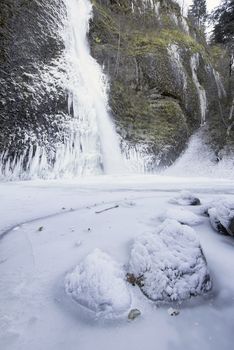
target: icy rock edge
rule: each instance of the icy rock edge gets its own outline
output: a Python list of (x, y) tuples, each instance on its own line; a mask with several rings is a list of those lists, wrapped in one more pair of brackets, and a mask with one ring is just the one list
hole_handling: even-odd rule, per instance
[(193, 206), (200, 205), (201, 203), (199, 198), (197, 198), (194, 194), (189, 191), (181, 191), (180, 193), (169, 201), (171, 204), (175, 204), (187, 206)]
[(125, 279), (125, 274), (120, 265), (116, 262), (107, 254), (98, 249), (96, 249), (76, 266), (74, 270), (65, 277), (65, 289), (67, 294), (73, 298), (76, 302), (94, 312), (97, 317), (112, 319), (118, 318), (123, 316), (127, 316), (129, 310), (131, 306), (131, 297)]
[(181, 301), (207, 292), (211, 289), (212, 284), (205, 257), (203, 253), (198, 239), (193, 229), (174, 220), (167, 219), (158, 229), (156, 233), (146, 233), (141, 235), (134, 241), (130, 255), (128, 271), (128, 281), (133, 284), (137, 284), (145, 295), (151, 300), (160, 302)]
[(215, 202), (208, 204), (207, 203), (206, 209), (204, 206), (204, 211), (207, 212), (210, 220), (211, 226), (218, 232), (225, 235), (229, 235), (233, 237), (234, 235), (234, 201), (227, 200), (223, 200), (219, 202)]

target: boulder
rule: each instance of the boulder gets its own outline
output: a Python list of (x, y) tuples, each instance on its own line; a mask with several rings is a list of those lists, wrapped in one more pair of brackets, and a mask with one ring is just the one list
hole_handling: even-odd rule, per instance
[(121, 267), (107, 254), (98, 249), (96, 249), (76, 266), (74, 270), (65, 277), (65, 290), (68, 295), (79, 304), (94, 312), (96, 315), (109, 318), (115, 318), (126, 314), (127, 316), (131, 305), (131, 297), (127, 287), (127, 284), (125, 280), (125, 275)]
[(150, 299), (154, 301), (163, 302), (180, 301), (208, 292), (212, 286), (211, 280), (206, 261), (200, 243), (194, 230), (186, 225), (183, 225), (174, 220), (165, 220), (165, 222), (159, 227), (155, 233), (145, 233), (138, 237), (134, 242), (131, 251), (128, 272), (128, 281), (139, 286), (142, 292)]
[(208, 209), (208, 213), (211, 225), (214, 229), (220, 233), (227, 235), (234, 236), (234, 201), (228, 200), (224, 200), (218, 203), (213, 203), (212, 207)]

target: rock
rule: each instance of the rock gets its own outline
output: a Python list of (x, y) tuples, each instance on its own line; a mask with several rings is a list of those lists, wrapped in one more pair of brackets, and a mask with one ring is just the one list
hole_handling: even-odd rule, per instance
[(131, 309), (128, 315), (128, 319), (130, 320), (133, 320), (141, 315), (141, 314), (140, 310), (136, 309), (132, 309), (132, 311)]
[(132, 277), (132, 281), (139, 286), (142, 291), (150, 300), (163, 302), (178, 301), (187, 299), (193, 296), (200, 295), (209, 291), (212, 285), (211, 280), (206, 261), (200, 243), (194, 230), (186, 225), (182, 225), (174, 220), (166, 220), (157, 230), (155, 233), (149, 233), (143, 234), (135, 239), (130, 255), (128, 272)]
[[(229, 105), (224, 98), (219, 99), (220, 85), (222, 90), (222, 79), (215, 72), (210, 63), (216, 55), (212, 56), (203, 37), (182, 14), (178, 4), (171, 0), (155, 1), (122, 0), (117, 2), (110, 0), (97, 0), (93, 2), (93, 16), (90, 22), (89, 40), (92, 54), (107, 74), (110, 83), (108, 91), (110, 108), (117, 130), (121, 137), (122, 151), (128, 156), (134, 149), (143, 156), (148, 169), (172, 164), (185, 148), (190, 135), (199, 128), (201, 117), (201, 105), (199, 97), (199, 89), (206, 95), (206, 116), (210, 144), (214, 139), (220, 148), (229, 142), (231, 147), (233, 143), (232, 133), (227, 137), (226, 128), (220, 117), (220, 104)], [(30, 177), (26, 171), (31, 164), (35, 165), (35, 157), (39, 161), (46, 158), (48, 171), (53, 166), (66, 140), (71, 139), (71, 123), (72, 129), (76, 126), (74, 122), (74, 109), (70, 102), (70, 87), (69, 78), (72, 67), (71, 63), (67, 58), (67, 48), (64, 42), (68, 10), (66, 6), (68, 2), (62, 0), (44, 1), (33, 0), (20, 2), (17, 0), (1, 0), (0, 15), (0, 30), (1, 34), (0, 51), (0, 93), (1, 97), (0, 112), (1, 130), (0, 137), (1, 175), (8, 178), (8, 176), (26, 178)], [(220, 60), (223, 67), (228, 67), (229, 57), (220, 47)], [(22, 171), (14, 175), (12, 170), (17, 161), (22, 160)], [(39, 177), (45, 176), (44, 160), (41, 168), (36, 169)], [(192, 70), (190, 65), (195, 54), (197, 58), (196, 70)], [(33, 162), (28, 161), (29, 155), (33, 155)], [(198, 81), (200, 89), (196, 87), (195, 81)], [(223, 115), (228, 114), (227, 106)], [(72, 79), (76, 76), (72, 73)]]
[[(17, 0), (2, 0), (0, 11), (0, 30), (1, 34), (0, 49), (0, 63), (1, 67), (0, 76), (0, 99), (6, 101), (4, 105), (0, 103), (0, 121), (5, 127), (1, 127), (0, 140), (0, 153), (1, 157), (0, 174), (9, 178), (17, 160), (22, 159), (25, 171), (30, 165), (29, 156), (33, 153), (35, 157), (33, 163), (34, 169), (36, 156), (39, 152), (42, 159), (47, 153), (50, 158), (51, 166), (54, 160), (56, 143), (61, 147), (67, 134), (66, 122), (68, 118), (68, 101), (66, 87), (67, 74), (65, 70), (65, 61), (64, 56), (65, 46), (61, 29), (64, 25), (66, 9), (64, 0), (55, 0), (51, 2), (32, 0), (21, 3)], [(26, 178), (26, 174), (18, 173), (19, 177)], [(7, 162), (11, 165), (4, 169)], [(63, 139), (60, 135), (64, 132)]]
[(41, 225), (38, 229), (39, 232), (43, 231), (44, 227), (42, 226)]
[(65, 281), (65, 289), (67, 294), (78, 303), (83, 306), (94, 312), (96, 315), (109, 318), (116, 318), (127, 313), (131, 305), (131, 298), (125, 279), (125, 275), (121, 267), (107, 254), (98, 249), (96, 249), (79, 263), (73, 271), (66, 276)]
[(230, 220), (229, 225), (227, 231), (230, 232), (231, 235), (234, 236), (234, 217)]
[[(94, 15), (90, 25), (90, 31), (89, 35), (92, 54), (103, 67), (110, 80), (109, 102), (117, 130), (121, 137), (123, 150), (127, 153), (134, 149), (148, 157), (146, 165), (150, 168), (172, 164), (185, 148), (189, 137), (200, 125), (202, 110), (205, 110), (207, 123), (212, 130), (216, 129), (216, 138), (220, 134), (218, 143), (222, 145), (225, 141), (225, 128), (220, 120), (219, 103), (223, 103), (218, 94), (218, 90), (213, 68), (207, 61), (207, 53), (205, 41), (186, 18), (182, 16), (178, 4), (171, 0), (157, 1), (146, 1), (128, 0), (120, 1), (118, 5), (110, 0), (98, 0), (93, 2)], [(202, 106), (200, 98), (201, 90), (206, 97), (206, 106)], [(190, 68), (195, 56), (196, 58), (196, 69)], [(211, 136), (208, 142), (214, 141)]]
[(180, 313), (181, 312), (177, 309), (175, 309), (171, 307), (167, 310), (169, 315), (172, 316), (178, 316)]
[(175, 204), (177, 204), (187, 206), (191, 205), (192, 206), (200, 205), (201, 204), (200, 199), (195, 196), (195, 195), (188, 191), (181, 191), (179, 194), (170, 200), (170, 203)]
[(208, 208), (208, 213), (211, 225), (215, 230), (222, 234), (227, 235), (234, 236), (234, 201), (227, 200), (223, 200), (215, 204), (213, 202), (213, 208), (212, 206), (209, 210)]

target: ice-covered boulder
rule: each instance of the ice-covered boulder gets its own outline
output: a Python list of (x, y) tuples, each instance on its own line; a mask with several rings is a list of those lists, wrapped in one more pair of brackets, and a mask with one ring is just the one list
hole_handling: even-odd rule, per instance
[(211, 289), (211, 281), (206, 261), (196, 234), (193, 229), (174, 220), (166, 220), (155, 233), (147, 233), (140, 236), (135, 240), (130, 254), (130, 258), (128, 270), (128, 281), (139, 286), (144, 294), (153, 301), (180, 301), (194, 296), (203, 294)]
[(190, 205), (194, 206), (196, 205), (200, 205), (201, 203), (199, 198), (198, 198), (193, 194), (189, 191), (181, 191), (179, 194), (170, 200), (170, 203), (175, 204), (183, 205), (185, 206)]
[(202, 222), (202, 218), (190, 211), (180, 207), (176, 208), (171, 208), (167, 210), (162, 215), (161, 213), (160, 219), (163, 220), (168, 219), (172, 219), (176, 220), (182, 224), (190, 225), (191, 226), (196, 225)]
[(217, 231), (223, 234), (234, 236), (234, 201), (228, 200), (222, 200), (212, 207), (208, 209), (208, 213), (212, 227)]
[(131, 305), (131, 297), (125, 279), (125, 274), (117, 262), (116, 262), (107, 254), (98, 249), (96, 249), (83, 260), (79, 263), (73, 271), (66, 276), (65, 281), (65, 289), (68, 295), (70, 295), (75, 301), (93, 311), (97, 314), (106, 317), (118, 317), (125, 313), (127, 314)]

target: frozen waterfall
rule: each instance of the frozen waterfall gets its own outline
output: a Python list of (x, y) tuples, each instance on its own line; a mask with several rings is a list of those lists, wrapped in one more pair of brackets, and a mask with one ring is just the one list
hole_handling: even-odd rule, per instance
[[(65, 51), (56, 67), (57, 71), (44, 82), (45, 86), (41, 85), (41, 89), (51, 85), (51, 78), (54, 84), (61, 84), (64, 92), (68, 94), (68, 113), (66, 122), (66, 135), (62, 124), (58, 126), (60, 130), (60, 142), (54, 142), (52, 151), (47, 150), (47, 145), (42, 145), (35, 135), (26, 135), (21, 139), (26, 148), (21, 153), (17, 154), (17, 149), (13, 157), (6, 151), (0, 154), (0, 178), (17, 179), (73, 177), (82, 175), (111, 174), (126, 172), (120, 149), (118, 137), (116, 133), (108, 111), (108, 81), (96, 60), (91, 56), (87, 36), (89, 29), (89, 22), (92, 16), (92, 6), (90, 0), (64, 0), (67, 10), (67, 16), (63, 30), (62, 28), (65, 45)], [(61, 78), (61, 70), (67, 71), (66, 79)], [(44, 67), (44, 71), (48, 70), (51, 74), (51, 67)], [(49, 93), (49, 89), (44, 93)]]
[(191, 66), (193, 81), (196, 87), (199, 99), (200, 104), (201, 122), (201, 126), (204, 126), (206, 123), (207, 102), (207, 101), (205, 88), (203, 88), (198, 79), (197, 72), (197, 70), (199, 66), (199, 54), (197, 53), (191, 57)]
[(112, 173), (123, 172), (124, 164), (122, 158), (117, 135), (115, 132), (113, 124), (108, 113), (107, 80), (100, 67), (90, 54), (87, 38), (87, 34), (89, 29), (89, 21), (92, 15), (92, 6), (89, 0), (66, 0), (68, 15), (68, 22), (69, 26), (66, 41), (67, 52), (71, 67), (70, 75), (71, 79), (70, 84), (70, 96), (69, 100), (73, 110), (75, 120), (77, 120), (77, 128), (74, 139), (74, 147), (77, 153), (73, 160), (77, 165), (78, 173), (98, 173), (103, 169), (104, 173)]

